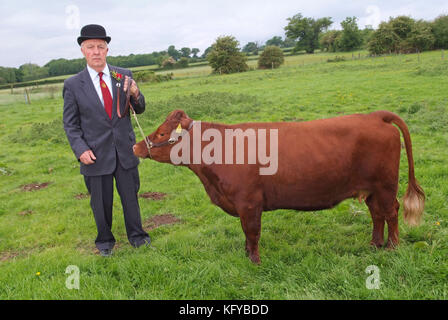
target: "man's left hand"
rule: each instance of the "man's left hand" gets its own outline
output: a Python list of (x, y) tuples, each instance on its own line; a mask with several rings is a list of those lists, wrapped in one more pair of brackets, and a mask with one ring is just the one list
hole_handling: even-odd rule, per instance
[[(131, 81), (131, 87), (130, 85), (131, 95), (135, 98), (133, 99), (138, 99), (139, 95), (139, 90), (136, 83), (132, 78)], [(127, 76), (125, 76), (125, 79), (123, 88), (126, 93), (129, 83), (129, 79), (131, 79)]]

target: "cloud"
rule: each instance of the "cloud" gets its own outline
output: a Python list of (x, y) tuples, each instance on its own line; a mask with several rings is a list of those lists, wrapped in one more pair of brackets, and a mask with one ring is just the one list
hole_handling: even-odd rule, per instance
[[(0, 53), (0, 65), (17, 67), (25, 62), (33, 62), (42, 65), (52, 59), (63, 58), (69, 59), (82, 57), (76, 42), (79, 32), (79, 27), (73, 28), (77, 21), (80, 26), (91, 23), (97, 23), (105, 26), (108, 33), (112, 38), (110, 49), (110, 55), (124, 55), (166, 50), (170, 44), (179, 49), (183, 47), (199, 48), (202, 52), (213, 43), (219, 35), (233, 35), (239, 40), (241, 47), (250, 41), (264, 42), (274, 36), (284, 36), (284, 28), (287, 24), (287, 18), (300, 12), (305, 16), (317, 18), (328, 16), (333, 18), (334, 23), (333, 28), (340, 28), (340, 22), (349, 16), (357, 16), (361, 27), (370, 24), (376, 27), (380, 21), (388, 20), (389, 17), (405, 14), (418, 18), (430, 20), (443, 13), (448, 13), (448, 2), (440, 0), (414, 1), (396, 0), (392, 1), (380, 0), (316, 0), (312, 1), (294, 0), (212, 0), (165, 0), (139, 1), (127, 2), (115, 0), (105, 1), (27, 1), (0, 3), (0, 9), (4, 18), (0, 21), (0, 37), (2, 41), (2, 49)], [(74, 9), (79, 8), (79, 17)]]

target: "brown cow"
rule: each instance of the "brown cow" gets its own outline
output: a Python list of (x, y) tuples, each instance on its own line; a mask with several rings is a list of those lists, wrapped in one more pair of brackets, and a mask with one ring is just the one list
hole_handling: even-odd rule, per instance
[[(200, 137), (210, 128), (224, 137), (227, 130), (240, 129), (245, 132), (263, 129), (272, 137), (272, 128), (278, 131), (278, 146), (267, 145), (267, 152), (278, 152), (278, 168), (274, 174), (261, 174), (262, 167), (266, 167), (266, 161), (261, 163), (259, 159), (245, 164), (228, 164), (223, 162), (194, 163), (194, 152), (181, 151), (184, 158), (190, 160), (181, 164), (187, 166), (199, 177), (212, 202), (231, 215), (239, 217), (246, 237), (246, 250), (253, 263), (260, 263), (258, 243), (260, 237), (262, 212), (279, 209), (292, 209), (305, 211), (328, 209), (349, 198), (365, 199), (373, 221), (372, 246), (381, 247), (384, 243), (384, 224), (388, 225), (387, 248), (393, 248), (399, 243), (398, 232), (398, 216), (399, 204), (397, 197), (401, 147), (400, 132), (393, 124), (397, 125), (403, 134), (408, 160), (409, 176), (408, 187), (403, 200), (405, 221), (410, 225), (419, 225), (426, 196), (414, 177), (414, 166), (410, 136), (407, 126), (399, 116), (387, 111), (379, 111), (368, 114), (356, 114), (306, 122), (250, 123), (228, 125), (205, 122), (200, 122), (200, 126), (181, 110), (171, 112), (164, 123), (144, 140), (134, 146), (135, 155), (144, 158), (150, 158), (160, 162), (173, 163), (171, 150), (184, 141), (193, 151), (195, 141), (192, 136)], [(209, 138), (200, 140), (198, 152), (204, 151), (207, 145), (214, 142)], [(249, 159), (249, 134), (243, 145), (245, 156)], [(223, 157), (232, 150), (222, 148)], [(233, 153), (238, 151), (234, 145)]]

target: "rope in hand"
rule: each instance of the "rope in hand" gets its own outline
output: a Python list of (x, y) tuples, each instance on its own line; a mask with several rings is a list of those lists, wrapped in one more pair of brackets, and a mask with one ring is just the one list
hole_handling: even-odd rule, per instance
[(121, 115), (120, 106), (120, 91), (118, 87), (117, 90), (117, 114), (119, 118), (125, 117), (129, 109), (130, 109), (136, 122), (140, 132), (146, 144), (149, 153), (150, 151), (150, 146), (145, 135), (136, 115), (136, 113), (130, 102), (131, 94), (131, 90), (130, 90), (132, 82), (132, 78), (130, 76), (128, 79), (128, 87), (126, 91), (126, 99), (124, 115), (123, 116)]

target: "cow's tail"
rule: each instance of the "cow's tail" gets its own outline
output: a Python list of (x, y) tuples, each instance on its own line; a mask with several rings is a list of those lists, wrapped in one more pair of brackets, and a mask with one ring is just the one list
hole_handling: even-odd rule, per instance
[(391, 112), (385, 111), (379, 111), (378, 114), (385, 122), (396, 124), (403, 134), (405, 145), (408, 161), (408, 167), (409, 171), (408, 176), (408, 187), (403, 199), (404, 219), (407, 224), (411, 226), (415, 226), (420, 224), (424, 208), (425, 198), (425, 193), (417, 181), (414, 174), (414, 164), (411, 139), (407, 125), (399, 116)]

